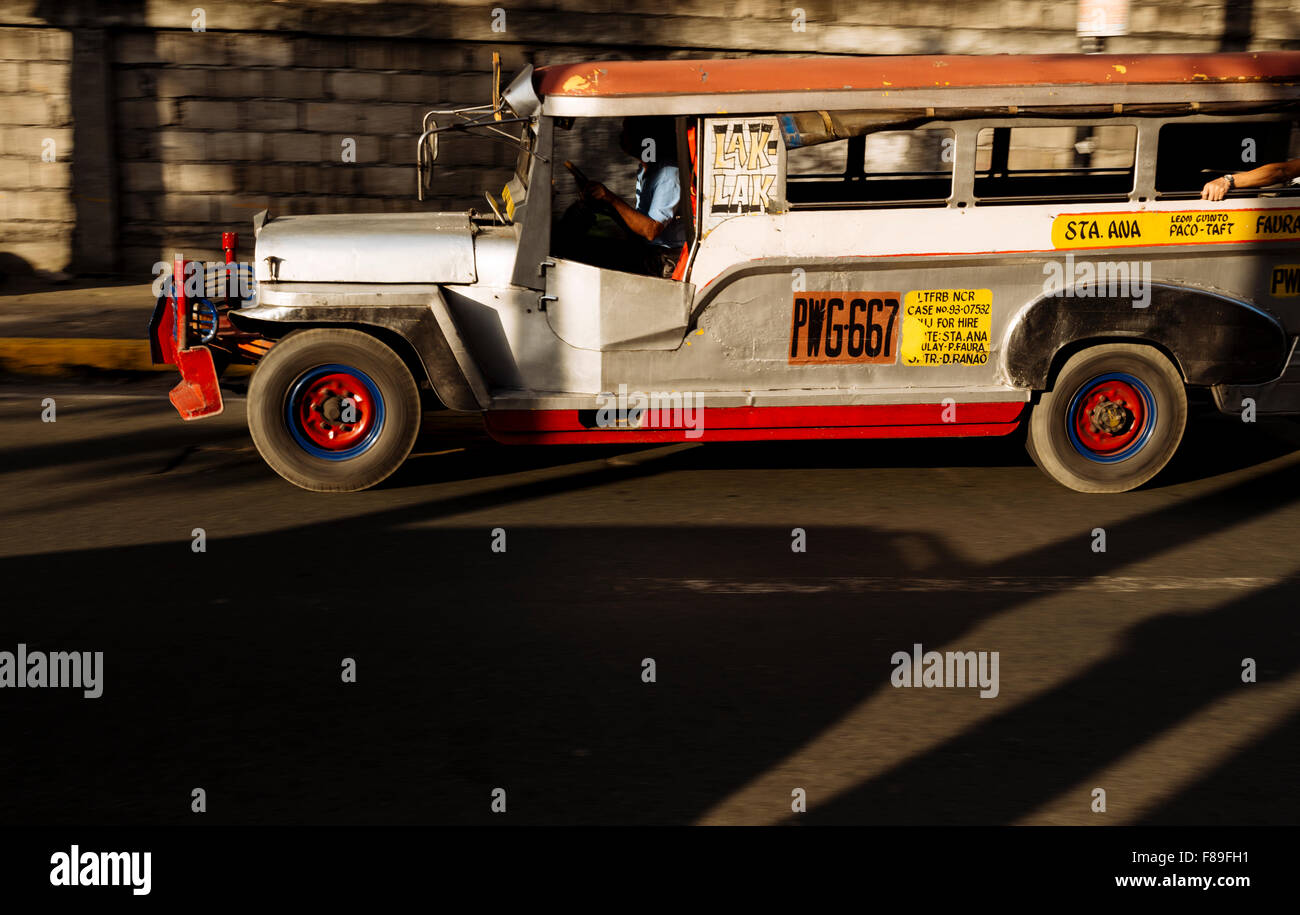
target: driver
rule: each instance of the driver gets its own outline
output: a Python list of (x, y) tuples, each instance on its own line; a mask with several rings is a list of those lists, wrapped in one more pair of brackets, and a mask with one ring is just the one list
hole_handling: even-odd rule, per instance
[(680, 178), (676, 160), (676, 138), (672, 117), (625, 117), (620, 134), (619, 145), (624, 152), (640, 160), (633, 204), (628, 203), (599, 182), (586, 182), (581, 188), (584, 199), (601, 202), (611, 207), (619, 221), (634, 237), (628, 239), (629, 250), (625, 251), (630, 269), (658, 276), (670, 276), (685, 239), (685, 228), (677, 212), (680, 195)]

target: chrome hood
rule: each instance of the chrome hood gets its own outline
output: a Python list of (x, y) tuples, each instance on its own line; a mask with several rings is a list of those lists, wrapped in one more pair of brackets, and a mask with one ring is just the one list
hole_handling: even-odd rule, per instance
[(267, 217), (260, 213), (254, 222), (256, 241), (256, 275), (258, 282), (421, 283), (475, 283), (474, 228), (467, 213), (454, 213), (333, 214)]

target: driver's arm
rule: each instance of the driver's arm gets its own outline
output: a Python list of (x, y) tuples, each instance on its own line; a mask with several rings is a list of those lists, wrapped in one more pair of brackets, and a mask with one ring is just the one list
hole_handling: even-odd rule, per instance
[(668, 221), (657, 221), (631, 206), (599, 182), (592, 182), (587, 185), (587, 195), (593, 199), (607, 203), (612, 206), (620, 220), (633, 232), (647, 241), (653, 241), (666, 227)]

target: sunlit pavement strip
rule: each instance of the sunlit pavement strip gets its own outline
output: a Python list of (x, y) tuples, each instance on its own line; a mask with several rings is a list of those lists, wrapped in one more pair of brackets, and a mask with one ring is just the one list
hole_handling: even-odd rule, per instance
[(172, 366), (155, 366), (152, 361), (148, 339), (130, 340), (119, 339), (0, 337), (0, 366), (11, 372), (22, 374), (63, 376), (70, 367), (83, 366), (106, 370), (142, 372), (175, 371)]
[(700, 593), (723, 594), (932, 592), (1044, 593), (1061, 591), (1118, 592), (1169, 591), (1253, 590), (1291, 582), (1300, 583), (1300, 576), (1278, 577), (1102, 576), (1091, 577), (1053, 576), (1029, 577), (974, 577), (949, 579), (870, 577), (842, 577), (765, 581), (647, 578), (636, 579), (637, 587), (647, 590), (685, 590)]
[[(70, 394), (59, 393), (69, 401), (84, 400), (104, 400), (145, 401), (156, 403), (166, 398), (166, 392), (142, 394), (114, 393), (86, 393), (78, 391)], [(9, 402), (26, 403), (42, 399), (30, 392), (0, 391), (0, 402)], [(228, 401), (235, 398), (223, 391), (223, 399)]]
[[(45, 376), (60, 378), (75, 374), (80, 369), (137, 373), (175, 373), (175, 366), (153, 364), (150, 341), (143, 339), (143, 327), (141, 339), (115, 339), (67, 337), (0, 337), (0, 370), (18, 375)], [(229, 377), (251, 375), (251, 366), (233, 365), (226, 370)]]
[[(1300, 672), (1275, 683), (1256, 683), (1239, 693), (1220, 700), (1132, 752), (1018, 821), (1018, 825), (1119, 825), (1135, 822), (1259, 737), (1300, 708)], [(1096, 786), (1106, 789), (1107, 816), (1090, 813), (1090, 793)], [(1151, 779), (1152, 772), (1160, 772), (1160, 779)]]
[[(1078, 612), (1064, 594), (1055, 594), (1022, 603), (963, 634), (956, 643), (925, 646), (927, 650), (1001, 650), (1001, 694), (997, 700), (959, 700), (951, 689), (901, 690), (889, 686), (888, 654), (866, 661), (881, 685), (843, 718), (706, 812), (697, 822), (704, 825), (777, 824), (790, 819), (790, 791), (795, 786), (806, 788), (810, 811), (1001, 715), (1058, 687), (1111, 656), (1130, 629), (1168, 612), (1137, 601), (1094, 614), (1089, 621), (1089, 641), (1080, 643), (1077, 631), (1043, 624)], [(1147, 752), (1162, 760), (1172, 752), (1195, 761), (1187, 781), (1205, 772), (1219, 754), (1215, 747), (1190, 748), (1188, 740), (1205, 726), (1198, 714), (1193, 722), (1132, 753), (1119, 767), (1133, 796), (1155, 781), (1160, 795), (1177, 787), (1167, 784), (1164, 771), (1139, 758)], [(1254, 717), (1238, 714), (1233, 740), (1245, 741), (1258, 736), (1276, 716), (1260, 711)], [(1066, 806), (1088, 811), (1089, 793), (1076, 788), (1050, 804), (1043, 816)], [(1248, 692), (1220, 703), (1235, 710), (1260, 706), (1268, 697), (1253, 683)], [(1053, 677), (1016, 678), (1013, 670), (1055, 670)], [(1158, 793), (1148, 787), (1139, 803), (1143, 810), (1158, 803)], [(905, 709), (907, 726), (899, 727), (899, 715)], [(1098, 785), (1109, 787), (1110, 782), (1089, 781), (1088, 788)], [(1202, 738), (1203, 743), (1216, 744), (1219, 738)], [(1197, 608), (1185, 607), (1179, 611), (1195, 613)]]
[[(1001, 694), (997, 700), (956, 701), (950, 690), (901, 690), (890, 687), (887, 655), (864, 663), (864, 679), (881, 684), (841, 719), (702, 814), (698, 824), (775, 824), (789, 819), (791, 787), (805, 787), (810, 811), (983, 724), (1060, 686), (1109, 657), (1136, 626), (1171, 612), (1167, 602), (1205, 588), (1166, 591), (1165, 602), (1121, 599), (1098, 604), (1087, 617), (1087, 640), (1080, 640), (1078, 628), (1057, 624), (1078, 617), (1072, 589), (1052, 589), (984, 620), (949, 644), (924, 646), (934, 651), (995, 650), (1002, 652)], [(1198, 758), (1197, 775), (1212, 763), (1206, 748), (1191, 753), (1186, 742), (1199, 724), (1188, 724), (1134, 752), (1120, 765), (1125, 773), (1141, 773), (1143, 784), (1162, 782), (1156, 792), (1149, 788), (1141, 804), (1143, 810), (1158, 802), (1157, 793), (1165, 791), (1163, 772), (1126, 761), (1148, 751), (1163, 756), (1171, 745), (1190, 758)], [(1253, 536), (1267, 536), (1268, 525), (1279, 523), (1275, 513), (1264, 513), (1220, 529), (1196, 542), (1227, 556)], [(1222, 700), (1189, 720), (1198, 722), (1203, 714), (1217, 715), (1220, 705), (1255, 709), (1268, 698), (1253, 683), (1247, 693)], [(1256, 737), (1276, 716), (1257, 711), (1255, 717), (1239, 715), (1236, 728)], [(1292, 567), (1281, 574), (1250, 576), (1263, 586), (1300, 577)], [(1152, 556), (1131, 572), (1176, 561), (1176, 549)], [(1008, 674), (1016, 667), (1026, 671), (1053, 670), (1054, 676), (1015, 677)], [(1054, 803), (1087, 804), (1088, 796), (1075, 793)], [(901, 702), (906, 702), (908, 727), (898, 727)], [(1178, 607), (1177, 612), (1206, 612), (1205, 606)], [(1207, 578), (1200, 581), (1241, 581), (1237, 578)]]

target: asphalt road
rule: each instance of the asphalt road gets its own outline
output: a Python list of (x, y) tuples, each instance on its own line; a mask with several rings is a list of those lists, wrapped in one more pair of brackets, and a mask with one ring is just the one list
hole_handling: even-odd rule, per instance
[[(0, 395), (0, 651), (104, 651), (102, 698), (67, 689), (0, 689), (0, 823), (192, 823), (191, 790), (207, 791), (206, 823), (1294, 823), (1300, 820), (1300, 617), (1297, 613), (1300, 423), (1198, 418), (1176, 463), (1149, 489), (1116, 497), (1074, 494), (1045, 479), (1014, 440), (698, 445), (657, 448), (508, 448), (486, 441), (473, 418), (435, 417), (409, 466), (379, 491), (337, 496), (304, 493), (275, 477), (252, 449), (239, 399), (215, 420), (185, 425), (170, 410), (164, 379), (129, 387), (8, 386)], [(927, 650), (999, 652), (998, 696), (967, 688), (894, 688), (892, 656), (919, 643)], [(41, 398), (55, 398), (57, 422), (41, 422)], [(1242, 683), (1243, 658), (1255, 659), (1259, 682)], [(494, 788), (506, 790), (506, 814), (491, 812)], [(357, 682), (341, 682), (343, 659), (355, 659)], [(793, 528), (805, 530), (807, 552), (791, 551)], [(792, 813), (793, 790), (806, 791), (807, 813)], [(1106, 813), (1092, 812), (1094, 788), (1106, 790)], [(506, 552), (492, 552), (493, 528), (505, 530)], [(206, 531), (206, 552), (192, 551), (193, 529)], [(643, 659), (654, 659), (655, 683), (643, 682)]]

